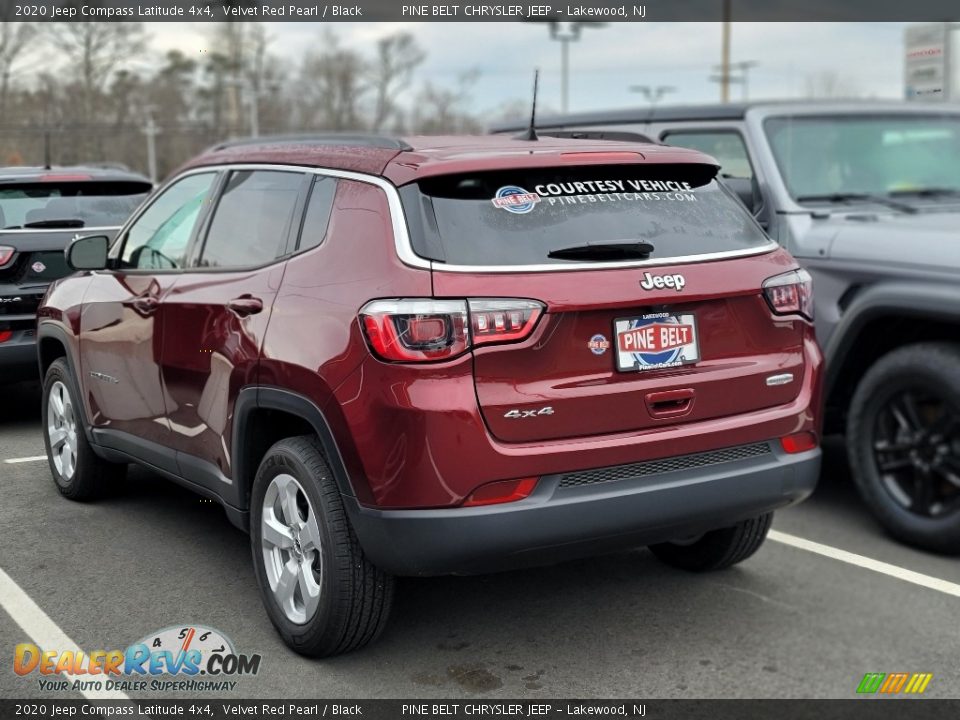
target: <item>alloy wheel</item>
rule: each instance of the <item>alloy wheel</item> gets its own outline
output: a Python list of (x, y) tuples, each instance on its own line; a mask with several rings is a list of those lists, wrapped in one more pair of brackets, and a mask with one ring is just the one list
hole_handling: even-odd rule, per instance
[(913, 388), (894, 393), (880, 409), (876, 417), (873, 439), (874, 461), (883, 485), (896, 502), (912, 513), (928, 518), (940, 518), (960, 511), (960, 409), (950, 402), (925, 389)]
[(47, 430), (51, 457), (58, 473), (64, 481), (70, 481), (75, 473), (77, 459), (78, 445), (76, 416), (69, 390), (63, 382), (58, 380), (51, 387), (48, 399)]
[(261, 543), (265, 570), (271, 591), (286, 617), (293, 623), (304, 624), (312, 618), (319, 604), (323, 575), (322, 549), (319, 528), (314, 510), (303, 488), (293, 476), (282, 472), (272, 479), (265, 492), (261, 520)]

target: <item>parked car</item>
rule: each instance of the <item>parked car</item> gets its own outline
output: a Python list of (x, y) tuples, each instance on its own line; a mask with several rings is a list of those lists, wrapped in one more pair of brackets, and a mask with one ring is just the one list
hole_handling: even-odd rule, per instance
[(112, 244), (102, 235), (78, 239), (69, 246), (67, 260), (79, 273), (52, 285), (39, 315), (45, 439), (53, 478), (64, 497), (91, 499), (135, 461), (220, 502), (235, 525), (249, 530), (255, 571), (268, 615), (285, 641), (301, 654), (323, 656), (358, 648), (380, 634), (390, 609), (394, 576), (482, 572), (647, 545), (665, 562), (691, 570), (713, 570), (742, 561), (761, 547), (775, 510), (800, 501), (813, 490), (819, 470), (820, 353), (813, 333), (809, 278), (716, 180), (715, 162), (694, 150), (562, 139), (323, 137), (222, 144), (187, 164), (129, 220)]
[[(826, 357), (827, 430), (844, 432), (854, 480), (867, 505), (890, 533), (906, 542), (939, 552), (960, 553), (960, 242), (960, 109), (957, 105), (875, 102), (756, 103), (598, 112), (542, 119), (541, 127), (578, 134), (618, 131), (641, 133), (669, 145), (696, 148), (718, 159), (725, 177), (773, 238), (792, 253), (815, 279), (817, 332)], [(516, 126), (502, 125), (496, 131), (512, 132)]]
[(63, 256), (67, 242), (79, 233), (98, 232), (113, 235), (151, 189), (151, 183), (143, 176), (110, 168), (90, 167), (49, 168), (9, 167), (0, 169), (0, 383), (29, 379), (38, 379), (35, 334), (37, 309), (49, 283), (69, 273)]

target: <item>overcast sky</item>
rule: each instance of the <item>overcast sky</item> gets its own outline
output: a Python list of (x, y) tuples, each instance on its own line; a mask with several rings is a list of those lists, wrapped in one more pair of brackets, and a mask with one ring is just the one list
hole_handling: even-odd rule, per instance
[[(453, 87), (459, 75), (475, 67), (481, 74), (473, 90), (472, 111), (487, 114), (510, 101), (529, 97), (533, 67), (541, 68), (541, 102), (550, 109), (560, 109), (560, 44), (550, 40), (546, 25), (521, 23), (362, 23), (321, 25), (317, 23), (269, 23), (273, 53), (297, 63), (304, 52), (320, 41), (322, 28), (331, 26), (347, 46), (368, 52), (377, 38), (404, 28), (413, 32), (428, 55), (418, 77)], [(803, 97), (810, 78), (830, 74), (859, 96), (885, 98), (903, 97), (903, 23), (734, 23), (732, 34), (732, 61), (758, 61), (750, 76), (750, 98)], [(643, 102), (641, 96), (628, 92), (629, 86), (639, 84), (676, 86), (669, 102), (709, 102), (719, 99), (719, 87), (708, 79), (712, 66), (720, 62), (721, 29), (718, 23), (617, 23), (584, 31), (580, 40), (571, 46), (570, 111), (630, 106)], [(189, 54), (199, 54), (208, 45), (203, 24), (153, 23), (150, 28), (156, 50), (178, 48)], [(740, 98), (741, 88), (733, 87), (732, 99)]]

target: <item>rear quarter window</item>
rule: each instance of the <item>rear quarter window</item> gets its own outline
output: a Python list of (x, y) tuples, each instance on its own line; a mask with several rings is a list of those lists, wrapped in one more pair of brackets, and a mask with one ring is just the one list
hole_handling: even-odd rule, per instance
[(429, 178), (401, 189), (415, 252), (423, 257), (448, 264), (490, 266), (558, 264), (569, 265), (571, 261), (548, 258), (549, 251), (589, 243), (633, 240), (652, 244), (651, 260), (755, 249), (771, 242), (749, 214), (716, 180), (717, 167), (697, 164), (657, 165), (618, 165), (470, 173)]

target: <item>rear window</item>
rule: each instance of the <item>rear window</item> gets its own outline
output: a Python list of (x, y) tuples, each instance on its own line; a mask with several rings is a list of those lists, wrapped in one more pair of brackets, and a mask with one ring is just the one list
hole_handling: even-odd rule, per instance
[(98, 182), (94, 181), (68, 182), (43, 182), (0, 185), (0, 229), (14, 229), (36, 227), (77, 227), (113, 227), (120, 226), (145, 197), (152, 187), (147, 182)]
[(430, 178), (402, 189), (415, 252), (422, 257), (451, 264), (493, 266), (547, 264), (568, 265), (572, 261), (548, 258), (549, 251), (592, 243), (634, 241), (652, 244), (651, 260), (758, 248), (771, 242), (736, 199), (716, 183), (716, 167), (704, 165), (623, 165), (482, 172)]

